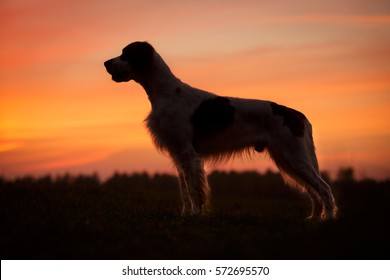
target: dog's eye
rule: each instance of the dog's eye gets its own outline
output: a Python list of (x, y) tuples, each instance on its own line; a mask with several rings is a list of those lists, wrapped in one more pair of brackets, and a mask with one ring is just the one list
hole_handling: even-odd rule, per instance
[(123, 49), (122, 52), (121, 57), (120, 55), (120, 59), (124, 61), (128, 61), (129, 59), (129, 55), (127, 51), (125, 50), (127, 49)]

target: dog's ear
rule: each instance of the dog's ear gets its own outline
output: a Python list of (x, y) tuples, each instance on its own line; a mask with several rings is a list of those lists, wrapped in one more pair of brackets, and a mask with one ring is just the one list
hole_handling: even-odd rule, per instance
[(154, 49), (149, 43), (145, 42), (134, 42), (125, 47), (121, 56), (122, 59), (128, 61), (133, 69), (136, 71), (144, 71), (148, 69), (151, 65), (153, 60), (153, 56), (155, 51)]

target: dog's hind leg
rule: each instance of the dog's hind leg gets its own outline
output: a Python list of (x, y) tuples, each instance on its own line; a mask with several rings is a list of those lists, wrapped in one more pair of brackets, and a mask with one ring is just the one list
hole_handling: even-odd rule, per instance
[(324, 205), (322, 202), (322, 200), (318, 192), (317, 192), (310, 187), (309, 187), (305, 189), (308, 193), (311, 200), (312, 206), (312, 211), (311, 215), (306, 218), (306, 220), (316, 219), (321, 218), (321, 216), (324, 211)]
[(280, 170), (283, 177), (288, 184), (294, 186), (299, 187), (302, 191), (306, 191), (309, 195), (312, 201), (312, 218), (329, 219), (334, 219), (336, 215), (337, 209), (330, 187), (321, 177), (318, 170), (318, 165), (315, 158), (314, 145), (310, 142), (311, 138), (306, 138), (293, 136), (289, 138), (280, 138), (267, 147), (269, 153)]
[(331, 191), (330, 186), (315, 172), (305, 171), (300, 173), (297, 173), (298, 177), (303, 179), (304, 183), (308, 185), (308, 193), (313, 197), (312, 193), (316, 191), (319, 195), (321, 199), (323, 204), (322, 203), (321, 211), (316, 211), (316, 208), (313, 209), (313, 218), (318, 217), (322, 219), (334, 219), (336, 216), (337, 208), (335, 205), (334, 198)]
[(177, 154), (173, 157), (179, 171), (179, 176), (181, 183), (185, 183), (187, 189), (183, 189), (188, 192), (190, 202), (188, 206), (192, 209), (189, 211), (185, 210), (185, 213), (195, 214), (196, 215), (205, 213), (208, 203), (209, 195), (210, 191), (207, 180), (207, 177), (204, 170), (204, 166), (202, 158), (196, 152), (191, 150), (183, 153)]

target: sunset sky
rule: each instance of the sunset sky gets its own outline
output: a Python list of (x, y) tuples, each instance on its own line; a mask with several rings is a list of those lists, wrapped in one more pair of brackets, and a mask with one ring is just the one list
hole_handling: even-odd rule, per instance
[[(173, 1), (33, 0), (0, 0), (0, 176), (8, 178), (29, 174), (98, 173), (103, 179), (116, 171), (174, 172), (169, 159), (155, 151), (142, 122), (150, 109), (150, 104), (142, 88), (134, 82), (115, 84), (102, 66), (104, 61), (119, 54), (124, 46), (133, 41), (147, 41), (153, 45), (180, 79), (190, 85), (223, 95), (270, 100), (302, 111), (312, 122), (320, 167), (334, 176), (340, 167), (353, 166), (358, 177), (390, 178), (390, 2), (386, 0), (364, 0), (225, 1)], [(248, 169), (262, 171), (275, 166), (266, 156), (259, 155), (255, 160), (240, 159), (206, 169), (243, 170)]]

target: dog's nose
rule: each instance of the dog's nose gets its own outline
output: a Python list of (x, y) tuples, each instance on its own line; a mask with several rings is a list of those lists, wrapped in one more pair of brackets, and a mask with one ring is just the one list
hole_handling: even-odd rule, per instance
[(110, 67), (112, 63), (112, 61), (110, 60), (108, 60), (104, 62), (104, 67), (105, 65), (106, 69), (110, 68)]
[(104, 65), (105, 67), (107, 72), (110, 74), (112, 74), (113, 68), (113, 60), (111, 59), (106, 61), (105, 60)]

